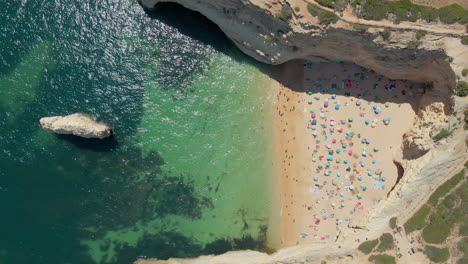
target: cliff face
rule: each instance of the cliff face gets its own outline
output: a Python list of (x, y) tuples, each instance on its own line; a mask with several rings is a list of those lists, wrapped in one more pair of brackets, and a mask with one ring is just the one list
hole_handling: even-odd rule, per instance
[[(420, 109), (424, 109), (436, 101), (443, 104), (443, 115), (449, 114), (453, 105), (453, 93), (456, 83), (455, 75), (451, 67), (446, 53), (435, 40), (439, 40), (445, 36), (439, 32), (437, 37), (424, 39), (422, 48), (416, 49), (403, 48), (410, 39), (405, 31), (393, 31), (391, 41), (384, 41), (379, 33), (384, 28), (378, 28), (366, 33), (360, 33), (350, 29), (348, 24), (341, 21), (331, 27), (326, 28), (305, 17), (306, 9), (299, 12), (292, 12), (292, 17), (287, 23), (276, 16), (284, 4), (293, 5), (296, 1), (268, 0), (164, 0), (141, 0), (142, 5), (147, 8), (151, 8), (161, 2), (176, 2), (192, 10), (199, 12), (218, 25), (223, 32), (245, 53), (260, 61), (272, 64), (279, 64), (294, 59), (313, 56), (331, 60), (349, 61), (372, 69), (393, 79), (403, 79), (428, 83), (430, 88), (421, 100)], [(427, 152), (432, 145), (430, 137), (431, 131), (440, 127), (419, 118), (416, 122), (419, 128), (409, 132), (405, 137), (406, 157), (411, 158), (416, 158)]]

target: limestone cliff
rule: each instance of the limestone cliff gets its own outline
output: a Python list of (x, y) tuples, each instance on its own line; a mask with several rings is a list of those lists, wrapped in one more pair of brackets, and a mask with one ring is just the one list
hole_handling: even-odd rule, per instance
[[(313, 263), (325, 257), (335, 260), (355, 253), (356, 247), (352, 240), (358, 237), (374, 237), (381, 233), (392, 216), (409, 215), (410, 210), (417, 208), (434, 187), (445, 179), (451, 169), (463, 163), (468, 157), (464, 140), (467, 134), (463, 129), (459, 129), (447, 140), (435, 144), (431, 137), (446, 125), (451, 116), (466, 108), (466, 103), (462, 106), (455, 104), (454, 90), (457, 78), (468, 80), (459, 73), (464, 68), (468, 68), (468, 46), (461, 45), (459, 36), (466, 35), (465, 28), (461, 25), (451, 27), (439, 24), (425, 25), (404, 22), (398, 25), (388, 25), (383, 22), (363, 21), (346, 15), (346, 9), (337, 24), (326, 26), (320, 25), (317, 20), (308, 14), (304, 3), (314, 0), (140, 0), (144, 7), (151, 8), (160, 2), (175, 2), (202, 14), (218, 25), (223, 32), (245, 53), (262, 62), (273, 64), (279, 64), (296, 58), (318, 57), (329, 60), (350, 61), (368, 68), (394, 79), (404, 79), (427, 83), (426, 91), (420, 100), (414, 127), (404, 135), (401, 157), (394, 157), (406, 171), (386, 200), (381, 202), (369, 215), (363, 223), (351, 223), (352, 226), (365, 227), (359, 230), (351, 228), (340, 236), (340, 247), (320, 244), (304, 245), (283, 249), (272, 255), (250, 251), (226, 253), (220, 256), (206, 256), (190, 260), (149, 261), (141, 260), (136, 263)], [(277, 16), (284, 4), (293, 8), (300, 5), (300, 10), (292, 11), (292, 18), (286, 22)], [(427, 31), (418, 48), (407, 48), (408, 43), (414, 40), (416, 31), (422, 29)], [(361, 23), (371, 26), (365, 33), (353, 30), (353, 23)], [(392, 36), (385, 41), (381, 34), (387, 26), (391, 28)], [(358, 263), (346, 258), (343, 263)]]
[[(292, 7), (307, 2), (302, 0), (197, 0), (140, 0), (144, 7), (151, 8), (160, 2), (176, 2), (188, 8), (199, 12), (218, 25), (223, 32), (245, 53), (260, 61), (272, 64), (279, 64), (296, 58), (318, 57), (330, 60), (350, 61), (381, 73), (392, 79), (404, 79), (428, 83), (427, 93), (421, 99), (420, 108), (432, 107), (431, 103), (443, 103), (443, 116), (452, 112), (454, 89), (456, 85), (456, 76), (447, 55), (450, 43), (457, 42), (458, 46), (453, 48), (452, 66), (460, 72), (464, 66), (458, 67), (457, 63), (466, 64), (468, 48), (460, 44), (459, 36), (465, 34), (464, 27), (458, 24), (454, 30), (443, 25), (439, 27), (432, 25), (423, 28), (433, 32), (422, 39), (422, 46), (417, 49), (406, 48), (407, 44), (414, 39), (415, 29), (421, 28), (418, 24), (397, 25), (389, 41), (384, 41), (380, 34), (384, 29), (380, 23), (357, 21), (376, 25), (364, 33), (353, 30), (351, 21), (356, 18), (347, 18), (346, 14), (336, 25), (322, 26), (309, 14), (303, 5), (302, 10), (292, 12), (292, 18), (286, 22), (277, 16), (284, 4)], [(405, 136), (405, 145), (411, 158), (416, 158), (427, 152), (431, 144), (430, 131), (439, 127), (428, 126), (424, 120), (419, 119), (415, 122), (426, 129), (414, 129)]]
[(70, 134), (81, 137), (86, 138), (95, 138), (102, 139), (108, 137), (112, 135), (112, 129), (108, 126), (104, 124), (100, 123), (96, 121), (92, 118), (83, 114), (77, 113), (71, 115), (65, 116), (61, 116), (45, 117), (40, 119), (40, 123), (43, 128), (51, 132), (59, 134)]

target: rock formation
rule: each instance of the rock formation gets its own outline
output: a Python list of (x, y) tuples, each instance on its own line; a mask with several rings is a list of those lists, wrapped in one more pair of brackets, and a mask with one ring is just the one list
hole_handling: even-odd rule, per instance
[(51, 132), (59, 134), (70, 134), (81, 137), (86, 138), (95, 138), (102, 139), (111, 136), (113, 132), (111, 128), (104, 124), (98, 122), (92, 118), (90, 116), (78, 113), (66, 116), (61, 116), (45, 117), (40, 119), (40, 123), (43, 128)]

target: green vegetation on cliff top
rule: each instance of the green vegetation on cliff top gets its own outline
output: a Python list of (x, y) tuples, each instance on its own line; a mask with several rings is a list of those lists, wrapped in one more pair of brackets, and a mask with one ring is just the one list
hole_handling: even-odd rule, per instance
[(422, 19), (428, 22), (434, 22), (438, 20), (444, 23), (449, 24), (458, 23), (463, 24), (468, 23), (468, 10), (457, 4), (452, 4), (438, 9), (431, 7), (413, 4), (410, 0), (389, 1), (385, 0), (355, 0), (351, 3), (354, 9), (354, 13), (359, 17), (369, 20), (378, 20), (387, 19), (391, 14), (395, 17), (394, 22), (398, 23), (402, 21), (408, 21), (415, 22), (419, 19)]

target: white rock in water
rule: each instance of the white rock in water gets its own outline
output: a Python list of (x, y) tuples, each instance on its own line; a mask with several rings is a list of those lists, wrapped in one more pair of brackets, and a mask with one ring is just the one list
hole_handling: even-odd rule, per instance
[(98, 122), (91, 117), (90, 116), (78, 113), (66, 116), (61, 116), (45, 117), (40, 119), (40, 123), (43, 128), (51, 132), (59, 134), (70, 134), (81, 137), (86, 138), (95, 138), (102, 139), (111, 136), (113, 132), (111, 128), (104, 124)]

